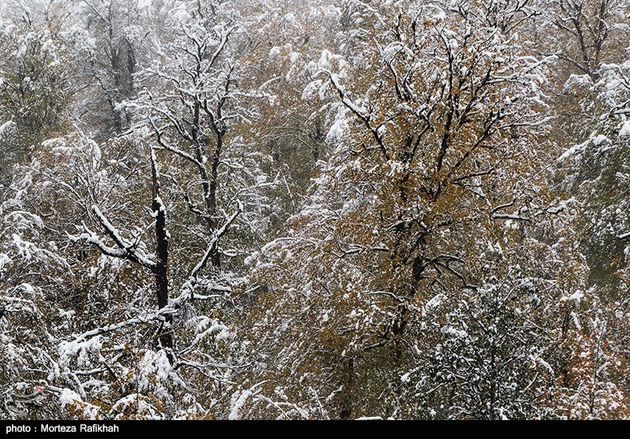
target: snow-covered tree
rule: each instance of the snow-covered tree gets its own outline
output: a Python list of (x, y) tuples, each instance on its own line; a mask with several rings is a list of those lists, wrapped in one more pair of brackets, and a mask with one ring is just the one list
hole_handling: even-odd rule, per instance
[(44, 13), (35, 5), (9, 2), (4, 4), (0, 21), (0, 176), (3, 185), (11, 174), (12, 165), (26, 157), (33, 146), (57, 132), (68, 115), (68, 100), (75, 87), (71, 84), (72, 64), (69, 60), (68, 49), (60, 35), (60, 28), (63, 24), (63, 16), (53, 9)]
[(630, 84), (628, 4), (620, 0), (278, 0), (0, 0), (0, 409), (1, 419), (624, 419), (630, 417), (628, 391), (630, 225), (628, 195)]

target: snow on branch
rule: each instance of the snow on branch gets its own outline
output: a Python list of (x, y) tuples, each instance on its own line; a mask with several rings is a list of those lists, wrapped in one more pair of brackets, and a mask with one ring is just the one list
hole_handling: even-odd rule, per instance
[(163, 319), (165, 315), (171, 314), (175, 311), (170, 308), (164, 308), (155, 313), (148, 313), (117, 323), (96, 328), (83, 333), (77, 336), (73, 339), (72, 343), (80, 343), (100, 335), (122, 329), (129, 326), (140, 324), (144, 324)]
[[(183, 285), (182, 292), (179, 297), (172, 301), (171, 307), (178, 308), (182, 303), (191, 298), (204, 300), (211, 296), (199, 296), (194, 294), (194, 287), (197, 283), (199, 273), (204, 269), (213, 253), (217, 251), (218, 245), (221, 237), (227, 233), (234, 222), (243, 211), (243, 204), (237, 200), (237, 210), (227, 220), (222, 227), (214, 232), (212, 238), (208, 244), (202, 257), (192, 270), (188, 279)], [(216, 286), (211, 289), (219, 291), (230, 291), (230, 287)]]
[(215, 51), (211, 57), (207, 67), (211, 69), (218, 58), (224, 50), (228, 42), (231, 35), (236, 28), (234, 27), (229, 27), (221, 36), (221, 40)]
[(371, 122), (371, 118), (368, 111), (353, 101), (348, 95), (344, 87), (339, 83), (337, 75), (334, 74), (326, 69), (322, 69), (320, 72), (326, 75), (337, 92), (343, 105), (350, 110), (353, 114), (359, 118), (370, 132), (376, 141), (383, 156), (387, 160), (389, 160), (389, 155), (386, 148), (380, 127), (374, 127)]
[(92, 210), (108, 236), (116, 243), (116, 247), (109, 246), (94, 232), (84, 225), (83, 226), (85, 232), (79, 235), (67, 235), (71, 240), (75, 242), (83, 241), (95, 247), (102, 253), (108, 256), (123, 259), (129, 260), (153, 271), (157, 264), (148, 256), (138, 248), (138, 242), (130, 242), (123, 238), (119, 231), (115, 228), (107, 218), (96, 205), (92, 205)]
[(217, 247), (220, 239), (229, 229), (232, 224), (240, 214), (243, 210), (242, 202), (238, 201), (237, 211), (229, 218), (221, 228), (215, 231), (211, 240), (209, 243), (203, 256), (196, 266), (195, 266), (191, 272), (190, 279), (192, 280), (196, 279), (199, 273), (206, 265), (210, 257)]

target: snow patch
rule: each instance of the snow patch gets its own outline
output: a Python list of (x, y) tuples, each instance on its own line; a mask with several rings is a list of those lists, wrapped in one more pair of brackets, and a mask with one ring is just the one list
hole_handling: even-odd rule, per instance
[(69, 389), (65, 388), (60, 392), (59, 397), (59, 401), (62, 408), (72, 405), (76, 403), (81, 403), (82, 401), (79, 395), (75, 392)]
[(8, 121), (0, 125), (0, 140), (2, 139), (5, 134), (5, 133), (9, 133), (15, 126), (16, 124), (12, 121)]
[(2, 271), (4, 267), (12, 262), (11, 258), (6, 254), (4, 253), (0, 253), (0, 272)]
[(579, 155), (586, 149), (589, 144), (589, 141), (588, 141), (581, 144), (573, 146), (563, 153), (558, 159), (560, 161), (564, 161), (573, 157)]
[(577, 88), (586, 88), (592, 86), (593, 84), (588, 74), (582, 75), (571, 74), (569, 78), (565, 83), (563, 89), (565, 93), (569, 92)]
[(621, 139), (630, 139), (630, 121), (626, 121), (622, 126), (620, 131), (618, 135), (620, 140)]
[(348, 129), (348, 124), (346, 118), (340, 113), (329, 130), (326, 137), (326, 142), (328, 143), (335, 144), (340, 142), (343, 140), (345, 133)]
[(254, 393), (250, 390), (246, 390), (240, 393), (236, 392), (232, 398), (232, 408), (230, 413), (228, 417), (229, 420), (237, 420), (241, 419), (241, 411), (243, 407), (247, 401)]
[(597, 135), (592, 141), (595, 146), (599, 146), (609, 141), (609, 139), (604, 135)]
[(425, 304), (425, 310), (429, 312), (431, 312), (437, 310), (441, 306), (444, 301), (446, 297), (446, 295), (441, 293), (435, 296), (431, 299)]

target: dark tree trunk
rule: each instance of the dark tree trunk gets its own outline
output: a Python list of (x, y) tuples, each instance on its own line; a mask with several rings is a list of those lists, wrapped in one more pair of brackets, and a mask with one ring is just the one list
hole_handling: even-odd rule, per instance
[[(221, 133), (217, 138), (216, 148), (212, 160), (209, 193), (208, 206), (211, 224), (211, 229), (214, 230), (218, 229), (217, 214), (217, 202), (218, 180), (218, 168), (220, 161), (220, 157), (223, 145), (223, 136)], [(220, 254), (217, 247), (210, 258), (211, 263), (213, 267), (220, 267)]]
[[(156, 291), (158, 306), (161, 310), (168, 305), (168, 299), (169, 295), (168, 288), (168, 235), (166, 229), (166, 213), (162, 204), (155, 199), (152, 206), (156, 216), (156, 224), (155, 229), (156, 233), (157, 261), (154, 272), (156, 283)], [(172, 315), (166, 315), (165, 319), (167, 330), (161, 333), (159, 338), (160, 344), (163, 348), (171, 349), (173, 345), (172, 335), (170, 331), (170, 325), (172, 322)]]
[[(166, 209), (160, 197), (160, 182), (156, 159), (151, 149), (152, 192), (153, 197), (152, 208), (156, 219), (155, 226), (156, 248), (157, 261), (153, 270), (156, 283), (156, 293), (159, 309), (165, 308), (168, 304), (169, 293), (168, 288), (168, 268), (169, 246), (169, 236), (166, 228), (167, 224)], [(159, 339), (160, 346), (167, 350), (168, 358), (172, 361), (172, 357), (171, 350), (174, 344), (171, 330), (172, 316), (168, 314), (164, 316), (164, 324), (160, 330)]]

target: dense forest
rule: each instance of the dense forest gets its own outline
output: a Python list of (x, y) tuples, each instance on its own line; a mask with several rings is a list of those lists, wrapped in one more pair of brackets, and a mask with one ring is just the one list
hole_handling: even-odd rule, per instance
[(630, 409), (630, 1), (617, 0), (0, 0), (0, 419), (629, 419)]

